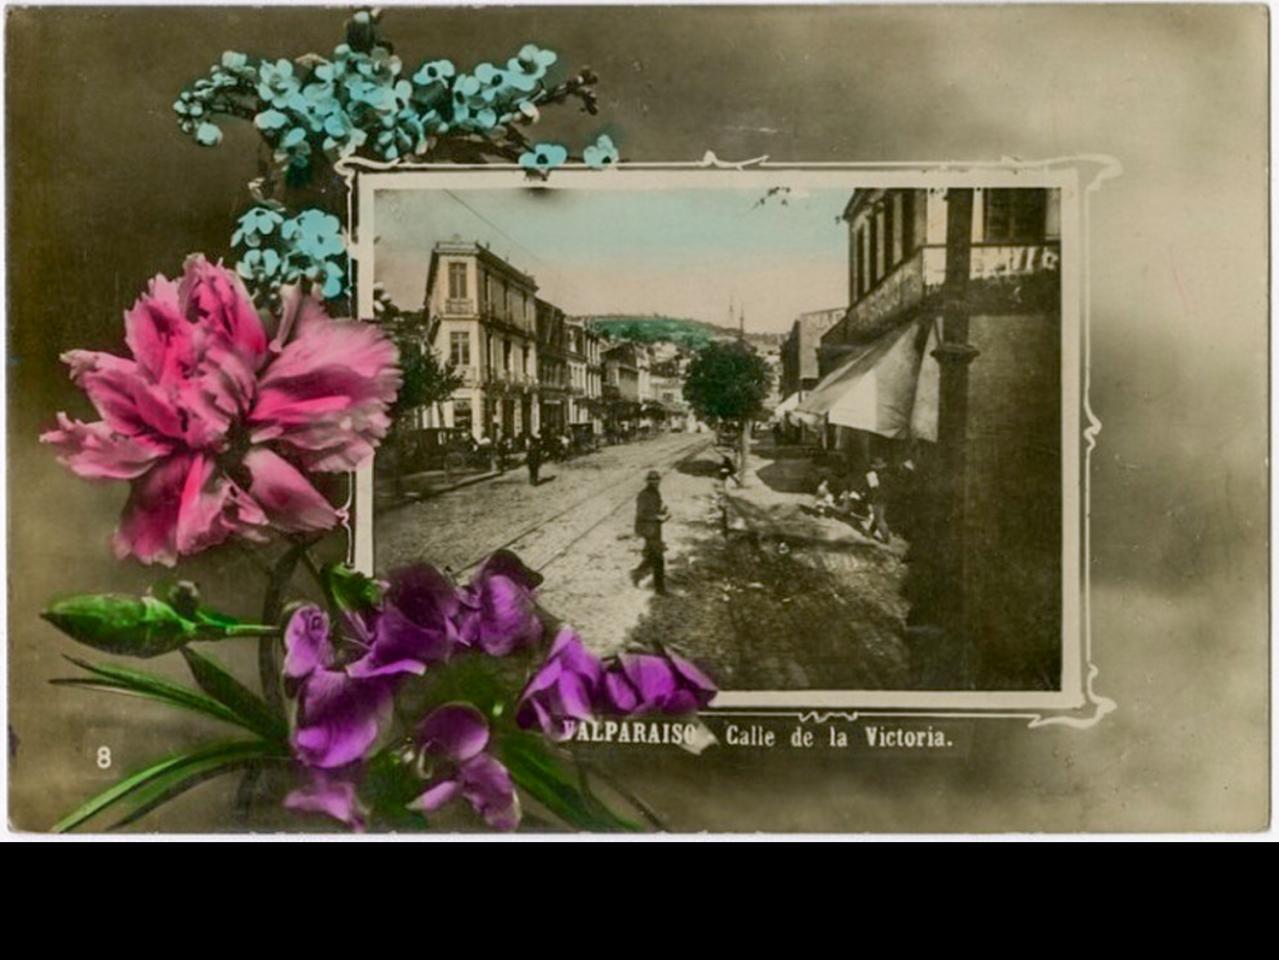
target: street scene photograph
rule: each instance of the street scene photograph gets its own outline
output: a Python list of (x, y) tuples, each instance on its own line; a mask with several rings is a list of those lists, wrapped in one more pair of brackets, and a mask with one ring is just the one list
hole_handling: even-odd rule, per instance
[(390, 434), (374, 461), (374, 568), (385, 571), (425, 557), (462, 582), (494, 551), (510, 550), (541, 577), (538, 602), (572, 625), (600, 656), (657, 644), (690, 659), (727, 691), (1058, 691), (1063, 683), (1063, 536), (1061, 196), (1053, 187), (861, 186), (851, 175), (847, 186), (683, 187), (555, 189), (555, 175), (544, 187), (381, 189), (373, 194), (373, 312), (399, 346), (404, 379)]

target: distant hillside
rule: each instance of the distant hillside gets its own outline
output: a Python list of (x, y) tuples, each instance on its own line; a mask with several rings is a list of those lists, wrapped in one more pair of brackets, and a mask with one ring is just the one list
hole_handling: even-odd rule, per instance
[[(591, 317), (591, 324), (614, 339), (649, 343), (666, 341), (695, 350), (716, 339), (735, 339), (738, 334), (737, 329), (688, 318), (679, 318), (662, 315), (627, 315), (616, 314)], [(784, 338), (781, 334), (755, 333), (747, 331), (746, 340), (758, 349), (765, 351), (777, 347)]]

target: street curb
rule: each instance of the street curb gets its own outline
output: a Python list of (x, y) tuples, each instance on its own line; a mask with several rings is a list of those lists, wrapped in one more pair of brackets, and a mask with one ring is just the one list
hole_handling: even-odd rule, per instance
[(389, 513), (405, 507), (431, 500), (443, 494), (457, 490), (505, 475), (504, 472), (496, 471), (468, 478), (450, 486), (433, 489), (426, 495), (385, 504), (376, 508), (383, 513)]

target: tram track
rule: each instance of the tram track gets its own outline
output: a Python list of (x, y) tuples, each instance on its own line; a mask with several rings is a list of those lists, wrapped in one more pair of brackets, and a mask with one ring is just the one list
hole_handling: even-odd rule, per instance
[[(456, 569), (456, 574), (465, 574), (476, 568), (492, 553), (502, 549), (513, 549), (522, 542), (532, 538), (570, 513), (590, 511), (590, 504), (601, 503), (608, 507), (592, 523), (580, 530), (566, 543), (559, 546), (545, 559), (529, 564), (534, 570), (544, 571), (566, 555), (582, 540), (614, 515), (634, 496), (635, 476), (628, 475), (583, 499), (572, 502), (563, 509), (524, 528), (504, 542), (485, 550)], [(658, 469), (671, 469), (695, 458), (713, 444), (713, 438), (709, 437), (702, 441), (680, 449), (671, 457), (658, 463)], [(609, 499), (625, 486), (627, 493), (613, 502)]]

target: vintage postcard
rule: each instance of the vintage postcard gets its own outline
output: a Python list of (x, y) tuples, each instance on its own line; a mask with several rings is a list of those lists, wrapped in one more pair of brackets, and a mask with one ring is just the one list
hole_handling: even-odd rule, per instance
[[(1266, 9), (1257, 7), (841, 7), (25, 9), (7, 11), (9, 827), (17, 832), (386, 833), (1257, 831), (1268, 826)], [(144, 70), (110, 44), (127, 36), (175, 37)], [(1092, 50), (1085, 96), (1063, 93), (1076, 44)], [(80, 52), (58, 67), (39, 55), (51, 48)], [(1130, 72), (1134, 47), (1153, 72)], [(734, 57), (749, 36), (757, 63)]]

